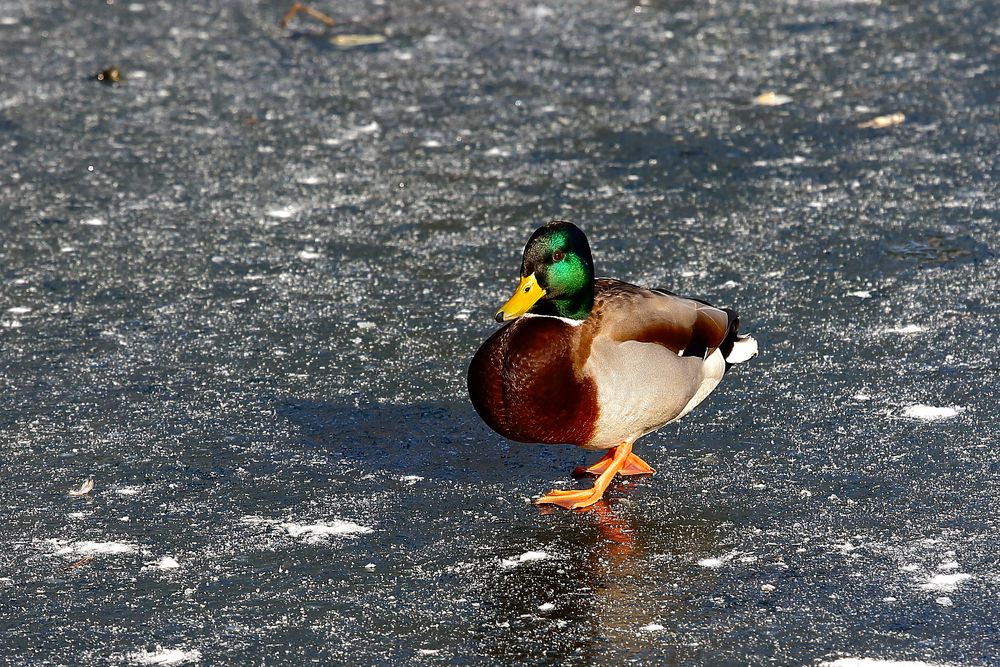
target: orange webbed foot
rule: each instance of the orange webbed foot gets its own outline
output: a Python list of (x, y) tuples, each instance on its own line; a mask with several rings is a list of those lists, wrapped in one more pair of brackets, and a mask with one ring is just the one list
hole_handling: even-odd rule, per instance
[(576, 490), (553, 490), (533, 502), (537, 505), (550, 504), (559, 506), (568, 509), (581, 509), (592, 505), (600, 500), (603, 494), (595, 488), (590, 489)]
[[(655, 475), (656, 470), (636, 454), (632, 453), (627, 458), (624, 464), (618, 474), (626, 476), (643, 475)], [(616, 448), (612, 448), (604, 457), (594, 464), (586, 467), (582, 466), (576, 467), (572, 473), (574, 477), (580, 477), (589, 475), (598, 476), (604, 472), (610, 464), (613, 459)]]
[[(625, 466), (631, 455), (632, 442), (627, 442), (610, 449), (605, 458), (590, 468), (595, 469), (600, 465), (600, 471), (594, 485), (591, 489), (576, 490), (553, 490), (533, 502), (537, 504), (552, 504), (569, 509), (582, 509), (590, 506), (598, 502), (612, 480)], [(652, 469), (640, 459), (636, 458), (648, 472), (631, 474), (648, 474)], [(587, 469), (590, 474), (596, 470)]]

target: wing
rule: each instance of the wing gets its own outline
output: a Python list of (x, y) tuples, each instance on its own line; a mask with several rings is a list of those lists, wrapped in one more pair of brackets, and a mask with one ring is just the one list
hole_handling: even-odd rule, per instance
[(602, 278), (595, 281), (595, 308), (600, 316), (600, 326), (603, 334), (619, 341), (634, 341), (659, 344), (682, 356), (692, 356), (705, 358), (715, 350), (724, 346), (735, 333), (738, 326), (738, 318), (733, 310), (717, 308), (700, 300), (681, 297), (666, 291), (647, 289), (612, 279)]

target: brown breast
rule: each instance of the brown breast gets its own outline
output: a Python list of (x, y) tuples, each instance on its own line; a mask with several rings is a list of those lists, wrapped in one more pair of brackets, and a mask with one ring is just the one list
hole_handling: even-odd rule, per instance
[(470, 397), (477, 412), (493, 430), (509, 439), (523, 442), (584, 444), (592, 437), (597, 415), (597, 393), (593, 381), (583, 376), (581, 370), (585, 355), (580, 348), (583, 327), (572, 326), (556, 318), (544, 317), (523, 317), (499, 329), (480, 348), (470, 363), (468, 382)]

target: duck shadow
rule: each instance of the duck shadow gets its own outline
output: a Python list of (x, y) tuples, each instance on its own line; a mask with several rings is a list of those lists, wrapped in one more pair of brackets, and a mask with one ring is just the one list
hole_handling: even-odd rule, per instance
[(463, 402), (406, 404), (374, 403), (357, 406), (309, 400), (285, 399), (275, 405), (276, 416), (294, 426), (304, 447), (368, 470), (377, 470), (399, 475), (414, 475), (442, 481), (487, 485), (534, 484), (539, 494), (554, 480), (571, 480), (570, 474), (574, 467), (595, 457), (571, 446), (550, 446), (513, 443), (493, 433), (482, 422), (469, 404)]

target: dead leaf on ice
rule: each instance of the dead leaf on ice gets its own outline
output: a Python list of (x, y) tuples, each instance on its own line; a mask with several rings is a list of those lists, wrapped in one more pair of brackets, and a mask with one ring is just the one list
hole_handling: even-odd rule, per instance
[(387, 41), (387, 36), (380, 34), (339, 34), (330, 38), (330, 42), (335, 46), (342, 48), (348, 48), (380, 44)]
[(792, 97), (785, 95), (776, 93), (773, 91), (767, 91), (757, 96), (753, 99), (753, 103), (760, 106), (778, 106), (786, 104), (792, 101)]
[(93, 477), (83, 482), (79, 489), (71, 490), (68, 492), (70, 496), (80, 496), (85, 495), (91, 492), (94, 488), (94, 482)]
[(94, 560), (94, 556), (84, 556), (84, 557), (66, 566), (65, 570), (75, 569), (84, 566), (88, 564)]
[(876, 117), (868, 121), (858, 123), (857, 127), (861, 129), (881, 129), (901, 124), (905, 121), (905, 114), (897, 112), (892, 114), (884, 115)]

